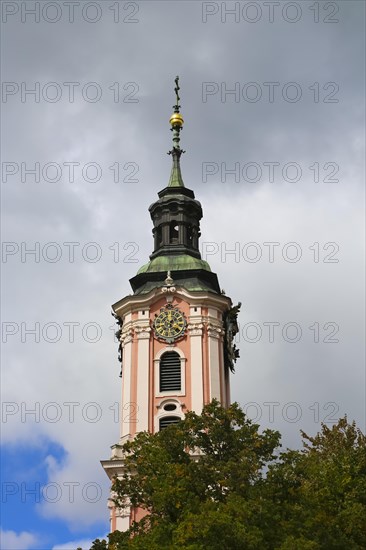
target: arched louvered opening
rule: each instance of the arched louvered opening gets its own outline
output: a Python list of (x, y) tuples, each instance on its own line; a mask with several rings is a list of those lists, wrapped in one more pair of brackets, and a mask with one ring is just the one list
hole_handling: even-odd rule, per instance
[(189, 224), (187, 227), (187, 244), (188, 246), (192, 246), (193, 242), (193, 235), (192, 226)]
[(166, 352), (161, 356), (160, 363), (160, 392), (168, 392), (181, 391), (181, 363), (180, 356), (175, 352)]
[(173, 220), (170, 224), (170, 244), (177, 244), (179, 239), (179, 228), (177, 222), (178, 221)]
[(174, 416), (170, 416), (166, 417), (160, 418), (159, 423), (159, 429), (160, 431), (170, 425), (178, 423), (181, 420), (180, 417)]

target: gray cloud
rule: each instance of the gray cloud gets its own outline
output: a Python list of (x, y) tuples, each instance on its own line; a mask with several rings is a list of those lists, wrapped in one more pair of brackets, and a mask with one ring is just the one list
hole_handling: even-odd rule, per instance
[[(364, 404), (361, 337), (363, 333), (362, 241), (360, 235), (364, 215), (362, 199), (364, 136), (364, 54), (362, 48), (364, 31), (363, 2), (334, 2), (339, 8), (339, 23), (322, 23), (326, 14), (320, 2), (320, 23), (313, 23), (312, 2), (301, 2), (303, 17), (296, 23), (263, 18), (256, 23), (221, 21), (219, 13), (203, 24), (201, 2), (139, 2), (138, 23), (114, 23), (104, 1), (102, 19), (93, 25), (77, 17), (74, 23), (21, 22), (15, 15), (3, 27), (3, 80), (27, 84), (57, 82), (63, 94), (58, 103), (21, 101), (19, 93), (2, 104), (6, 134), (3, 146), (3, 161), (31, 165), (55, 162), (63, 168), (60, 182), (21, 180), (18, 174), (3, 182), (3, 241), (41, 245), (39, 264), (29, 255), (23, 263), (19, 252), (3, 263), (4, 284), (3, 321), (19, 324), (19, 331), (4, 344), (3, 395), (6, 401), (34, 403), (97, 402), (104, 413), (95, 425), (79, 417), (72, 428), (66, 418), (55, 424), (43, 420), (32, 429), (15, 414), (5, 426), (2, 442), (16, 444), (23, 440), (35, 445), (44, 436), (60, 443), (68, 453), (67, 464), (45, 463), (52, 480), (95, 480), (107, 487), (98, 460), (109, 456), (109, 447), (118, 437), (118, 425), (111, 421), (112, 411), (107, 408), (119, 400), (119, 378), (109, 305), (131, 291), (128, 282), (152, 251), (151, 224), (147, 209), (167, 182), (170, 170), (168, 122), (173, 102), (173, 78), (181, 74), (182, 110), (186, 122), (182, 138), (184, 179), (204, 207), (201, 243), (216, 242), (218, 250), (207, 258), (228, 295), (243, 302), (240, 318), (241, 327), (253, 322), (261, 325), (264, 334), (256, 344), (240, 339), (241, 357), (232, 380), (232, 396), (264, 425), (281, 429), (286, 445), (299, 445), (299, 427), (314, 433), (322, 421), (347, 414), (362, 424)], [(63, 330), (57, 343), (21, 341), (21, 323), (57, 323)], [(78, 501), (74, 510), (64, 502), (50, 510), (71, 523), (93, 521), (107, 513), (103, 500), (90, 514), (90, 506)], [(202, 86), (206, 81), (231, 89), (239, 82), (239, 102), (230, 94), (221, 102), (220, 92), (202, 101)], [(112, 164), (120, 162), (121, 180), (131, 173), (125, 163), (138, 164), (137, 182), (113, 182)], [(117, 81), (124, 100), (135, 88), (122, 89), (128, 82), (137, 84), (137, 103), (116, 102), (110, 88)], [(83, 340), (81, 328), (91, 321), (100, 325), (103, 337), (95, 344)], [(83, 99), (80, 90), (89, 82), (97, 82), (102, 90), (101, 100), (93, 104)], [(241, 171), (247, 162), (257, 162), (264, 172), (257, 183), (245, 181)], [(302, 338), (298, 343), (285, 342), (281, 330), (290, 321), (302, 327)], [(298, 242), (303, 256), (296, 264), (282, 258), (282, 249), (288, 242)], [(283, 181), (282, 170), (287, 162), (295, 162), (303, 169), (299, 182)], [(303, 96), (296, 104), (282, 98), (282, 89), (289, 82), (297, 82)], [(60, 261), (53, 263), (42, 258), (44, 244), (56, 242), (62, 251)], [(81, 168), (92, 161), (102, 168), (101, 181), (85, 181)], [(256, 103), (243, 99), (243, 89), (248, 82), (256, 82), (264, 96)], [(256, 263), (248, 262), (242, 249), (249, 242), (258, 243), (264, 256)], [(96, 264), (83, 258), (83, 246), (95, 241), (103, 254)], [(330, 321), (339, 324), (338, 343), (323, 343), (330, 330), (323, 327)], [(338, 243), (337, 263), (325, 263), (325, 243)], [(329, 161), (339, 165), (338, 183), (324, 183)], [(279, 335), (270, 344), (264, 322), (280, 322)], [(202, 182), (203, 162), (216, 163), (219, 171)], [(332, 88), (322, 89), (332, 81), (338, 85), (337, 103), (323, 103)], [(268, 181), (267, 162), (280, 162), (279, 173), (272, 183)], [(64, 82), (77, 82), (74, 104), (67, 101)], [(70, 343), (64, 322), (79, 322), (74, 343)], [(273, 264), (268, 261), (266, 242), (280, 242)], [(79, 162), (74, 182), (70, 182), (64, 162)], [(222, 171), (221, 162), (229, 169), (240, 163), (240, 181)], [(75, 250), (75, 262), (69, 263), (66, 242), (81, 243)], [(276, 82), (274, 103), (268, 101), (266, 82)], [(315, 344), (313, 323), (319, 323), (320, 342)], [(239, 244), (239, 258), (224, 253)], [(319, 243), (320, 262), (314, 262), (314, 243)], [(320, 182), (314, 182), (314, 167), (319, 162)], [(319, 102), (314, 102), (315, 83), (319, 83)], [(273, 423), (269, 414), (270, 402), (274, 408)], [(119, 242), (119, 262), (114, 261), (117, 248)]]

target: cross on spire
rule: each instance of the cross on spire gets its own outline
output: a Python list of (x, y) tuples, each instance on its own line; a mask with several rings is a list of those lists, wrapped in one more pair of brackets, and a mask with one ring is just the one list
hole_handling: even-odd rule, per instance
[(176, 101), (177, 101), (176, 105), (173, 106), (174, 110), (174, 112), (179, 112), (180, 107), (179, 103), (180, 99), (179, 93), (178, 93), (180, 89), (179, 84), (179, 76), (178, 75), (175, 79), (175, 82), (176, 86), (174, 90), (176, 95)]

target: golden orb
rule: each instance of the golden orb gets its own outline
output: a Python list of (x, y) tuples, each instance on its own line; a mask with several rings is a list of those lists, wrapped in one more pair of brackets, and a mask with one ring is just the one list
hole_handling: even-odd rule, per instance
[(169, 123), (170, 121), (171, 126), (177, 126), (182, 127), (184, 122), (182, 115), (179, 113), (173, 113), (171, 117)]

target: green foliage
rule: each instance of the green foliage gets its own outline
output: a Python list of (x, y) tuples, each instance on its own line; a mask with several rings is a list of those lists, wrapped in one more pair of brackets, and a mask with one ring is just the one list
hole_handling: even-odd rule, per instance
[(354, 423), (349, 424), (346, 418), (342, 418), (331, 428), (323, 424), (322, 429), (314, 438), (302, 432), (304, 443), (304, 451), (288, 451), (282, 454), (278, 463), (270, 468), (266, 484), (273, 496), (281, 499), (283, 530), (291, 536), (313, 542), (315, 546), (308, 548), (351, 549), (366, 548), (366, 438)]
[(343, 549), (360, 550), (366, 547), (366, 440), (364, 435), (344, 418), (331, 428), (323, 424), (321, 432), (312, 438), (303, 432), (304, 450), (279, 452), (280, 434), (269, 429), (259, 433), (259, 426), (248, 419), (236, 403), (225, 410), (215, 401), (205, 407), (201, 416), (189, 412), (183, 421), (156, 434), (139, 433), (134, 440), (125, 444), (125, 473), (122, 479), (115, 480), (116, 505), (122, 507), (130, 504), (145, 511), (147, 515), (125, 533), (115, 532), (109, 535), (109, 543), (95, 541), (92, 550), (150, 549), (211, 550), (339, 550)]
[(108, 546), (105, 540), (100, 541), (100, 539), (96, 539), (93, 543), (91, 549), (89, 550), (108, 550)]

